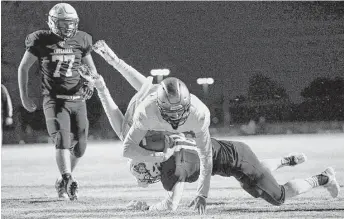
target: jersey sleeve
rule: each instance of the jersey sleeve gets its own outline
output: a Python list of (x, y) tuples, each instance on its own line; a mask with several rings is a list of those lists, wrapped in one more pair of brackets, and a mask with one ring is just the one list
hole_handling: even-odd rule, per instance
[(162, 162), (164, 158), (164, 153), (162, 152), (158, 152), (150, 151), (145, 149), (140, 146), (140, 142), (141, 142), (148, 131), (147, 127), (148, 125), (147, 123), (147, 119), (145, 115), (137, 110), (134, 115), (133, 120), (133, 124), (129, 130), (124, 140), (123, 145), (123, 156), (129, 158), (143, 161), (154, 162)]
[(37, 57), (39, 56), (39, 34), (36, 32), (35, 32), (28, 35), (27, 36), (25, 40), (25, 46), (26, 50), (32, 54)]
[(84, 49), (82, 55), (82, 57), (84, 57), (90, 54), (92, 50), (92, 36), (86, 33), (84, 39), (84, 44), (85, 42)]
[(198, 127), (195, 131), (195, 138), (196, 144), (199, 148), (198, 152), (200, 160), (200, 175), (198, 183), (197, 191), (197, 195), (207, 197), (209, 192), (210, 186), (210, 182), (212, 170), (212, 151), (211, 140), (209, 131), (210, 119), (210, 113), (208, 108), (204, 105), (201, 112), (196, 112), (197, 115)]

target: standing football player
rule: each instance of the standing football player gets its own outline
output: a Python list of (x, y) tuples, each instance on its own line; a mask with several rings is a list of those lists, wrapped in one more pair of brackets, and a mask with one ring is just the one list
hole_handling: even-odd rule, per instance
[[(289, 181), (283, 185), (278, 184), (275, 178), (273, 177), (272, 172), (282, 167), (299, 165), (307, 160), (305, 154), (292, 154), (282, 158), (259, 160), (249, 146), (242, 142), (219, 140), (211, 137), (213, 156), (213, 162), (212, 175), (218, 175), (226, 177), (235, 177), (240, 183), (243, 189), (255, 198), (261, 198), (273, 205), (282, 205), (286, 200), (309, 191), (314, 188), (321, 186), (325, 187), (333, 198), (339, 195), (340, 188), (335, 176), (334, 169), (330, 167), (321, 173), (305, 179), (294, 179)], [(168, 191), (168, 196), (160, 202), (150, 206), (145, 201), (132, 201), (126, 208), (155, 211), (176, 210), (181, 199), (184, 187), (184, 182), (191, 183), (197, 181), (200, 174), (200, 161), (196, 149), (196, 143), (193, 139), (189, 139), (181, 134), (171, 134), (159, 139), (159, 135), (155, 136), (145, 136), (145, 141), (140, 145), (154, 150), (173, 147), (172, 156), (166, 161), (159, 163), (154, 163), (145, 161), (135, 160), (130, 160), (130, 170), (137, 180), (139, 186), (146, 187), (151, 184), (161, 181), (163, 185), (164, 189)], [(144, 98), (146, 92), (150, 91), (152, 87), (150, 76), (144, 83), (139, 91), (132, 99), (125, 116), (122, 115), (110, 94), (103, 79), (100, 75), (87, 75), (87, 69), (80, 73), (88, 80), (94, 83), (103, 106), (110, 122), (113, 126), (116, 133), (122, 140), (126, 134), (125, 129), (128, 123), (132, 123), (131, 119), (133, 103), (139, 99)], [(125, 73), (124, 69), (129, 69), (130, 65), (122, 68), (121, 73)], [(116, 124), (122, 124), (122, 126), (115, 127)], [(135, 75), (138, 73), (131, 72)]]
[(85, 63), (96, 72), (96, 69), (90, 53), (92, 48), (92, 38), (88, 33), (78, 30), (79, 17), (76, 11), (70, 4), (64, 3), (59, 3), (52, 7), (48, 15), (48, 25), (50, 30), (38, 30), (28, 35), (25, 41), (26, 50), (19, 66), (18, 71), (18, 80), (21, 100), (24, 107), (27, 111), (31, 112), (35, 111), (37, 107), (29, 95), (27, 87), (28, 81), (28, 73), (31, 66), (37, 61), (39, 62), (39, 68), (42, 75), (43, 108), (45, 116), (48, 133), (52, 138), (56, 148), (56, 160), (59, 171), (61, 175), (56, 181), (55, 185), (59, 198), (68, 198), (75, 201), (78, 197), (78, 183), (72, 175), (72, 173), (76, 166), (80, 158), (84, 155), (86, 147), (88, 131), (88, 123), (85, 100), (90, 98), (93, 93), (93, 86), (84, 83), (77, 70), (81, 63)]

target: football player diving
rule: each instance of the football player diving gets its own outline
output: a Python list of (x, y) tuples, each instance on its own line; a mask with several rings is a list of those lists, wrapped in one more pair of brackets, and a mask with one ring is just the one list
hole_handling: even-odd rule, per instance
[[(212, 175), (218, 175), (226, 177), (233, 176), (239, 181), (243, 189), (256, 198), (260, 197), (274, 205), (279, 205), (283, 204), (285, 200), (306, 192), (318, 186), (325, 186), (330, 193), (332, 197), (337, 197), (339, 193), (339, 185), (335, 178), (335, 171), (330, 167), (320, 174), (304, 179), (294, 179), (280, 186), (270, 172), (285, 166), (294, 166), (305, 161), (306, 157), (302, 154), (295, 154), (281, 158), (259, 161), (257, 157), (247, 145), (241, 142), (219, 140), (211, 137), (212, 149)], [(130, 161), (130, 170), (137, 179), (140, 186), (146, 186), (161, 180), (164, 189), (168, 191), (168, 195), (166, 199), (156, 204), (149, 206), (143, 201), (135, 201), (130, 203), (128, 207), (133, 209), (152, 210), (175, 210), (180, 202), (185, 182), (196, 182), (200, 174), (200, 160), (198, 156), (199, 147), (196, 147), (197, 142), (193, 139), (187, 138), (181, 133), (173, 134), (163, 132), (147, 133), (140, 145), (153, 151), (164, 151), (164, 161), (160, 162), (156, 162), (153, 160), (148, 161), (144, 159), (135, 158)], [(124, 139), (135, 117), (135, 109), (156, 85), (153, 85), (151, 77), (146, 78), (130, 66), (121, 60), (112, 52), (110, 56), (116, 60), (111, 63), (124, 77), (125, 74), (129, 82), (136, 85), (135, 89), (140, 88), (138, 92), (131, 100), (124, 117), (111, 97), (111, 96), (102, 77), (86, 68), (80, 72), (85, 78), (95, 84), (100, 99), (111, 124), (120, 139)], [(95, 51), (103, 56), (104, 54), (104, 49), (109, 51), (109, 47), (102, 41), (102, 51), (95, 44)], [(193, 200), (190, 205), (194, 204), (195, 200)]]
[[(158, 85), (154, 85), (148, 90), (147, 95), (140, 99), (135, 110), (130, 128), (123, 141), (124, 148), (123, 151), (123, 156), (132, 159), (153, 162), (162, 162), (166, 160), (164, 152), (155, 152), (140, 146), (141, 142), (149, 131), (163, 131), (173, 133), (192, 132), (195, 136), (196, 145), (199, 149), (198, 152), (200, 159), (200, 174), (196, 196), (193, 203), (200, 214), (204, 213), (206, 205), (206, 200), (209, 191), (212, 165), (212, 154), (209, 130), (210, 118), (210, 112), (206, 105), (194, 95), (189, 93), (189, 91), (185, 84), (179, 79), (170, 77), (164, 80)], [(98, 51), (101, 56), (118, 70), (123, 69), (124, 62), (117, 57), (104, 41), (99, 41), (94, 46), (96, 52)], [(137, 78), (132, 73), (128, 73), (127, 77)]]
[(78, 199), (78, 183), (72, 175), (72, 173), (81, 157), (84, 155), (86, 147), (89, 126), (87, 116), (85, 100), (90, 98), (93, 93), (93, 86), (89, 84), (81, 77), (77, 70), (81, 63), (85, 63), (96, 72), (96, 69), (92, 57), (90, 53), (92, 48), (92, 37), (88, 33), (78, 30), (79, 18), (77, 12), (70, 4), (64, 3), (58, 3), (49, 10), (47, 25), (48, 24), (50, 30), (39, 30), (32, 33), (27, 36), (25, 42), (26, 51), (23, 56), (18, 69), (18, 80), (21, 100), (24, 107), (27, 111), (31, 112), (35, 111), (37, 107), (34, 102), (29, 96), (28, 89), (28, 73), (33, 64), (38, 60), (42, 81), (43, 108), (46, 121), (47, 130), (55, 145), (56, 151), (56, 161), (60, 175), (56, 181), (55, 186), (59, 198), (74, 200)]

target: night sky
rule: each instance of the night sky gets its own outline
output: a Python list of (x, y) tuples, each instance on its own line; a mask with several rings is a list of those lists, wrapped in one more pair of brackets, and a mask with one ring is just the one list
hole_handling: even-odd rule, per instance
[[(209, 90), (211, 96), (218, 96), (223, 92), (230, 97), (247, 94), (249, 76), (259, 73), (268, 76), (285, 88), (293, 101), (300, 102), (300, 91), (317, 77), (335, 77), (344, 75), (344, 2), (69, 2), (78, 12), (80, 19), (79, 28), (91, 34), (95, 41), (103, 38), (118, 56), (147, 76), (152, 68), (169, 68), (172, 76), (178, 77), (188, 85), (192, 93), (202, 97), (201, 87), (195, 82), (198, 77), (213, 77), (215, 81)], [(10, 92), (15, 96), (19, 95), (17, 81), (17, 69), (24, 50), (24, 40), (26, 35), (38, 29), (46, 29), (46, 15), (55, 2), (20, 2), (17, 6), (14, 2), (2, 3), (2, 41), (2, 82), (8, 85)], [(126, 105), (134, 92), (130, 85), (97, 54), (92, 53), (99, 72), (104, 76), (114, 98), (119, 105)], [(30, 85), (34, 99), (39, 100), (39, 74), (32, 73)], [(14, 104), (20, 104), (19, 98), (14, 97)]]

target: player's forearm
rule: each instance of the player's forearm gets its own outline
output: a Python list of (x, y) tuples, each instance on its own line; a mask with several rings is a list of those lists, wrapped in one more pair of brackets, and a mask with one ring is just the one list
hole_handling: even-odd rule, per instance
[(105, 85), (101, 87), (96, 87), (98, 92), (98, 96), (101, 102), (105, 112), (112, 127), (122, 142), (124, 139), (122, 135), (122, 129), (123, 115), (120, 111), (118, 107), (112, 98), (110, 93), (107, 87)]
[(7, 99), (7, 113), (8, 111), (7, 117), (13, 117), (13, 111), (12, 102), (10, 97), (8, 94)]
[(205, 132), (200, 135), (200, 136), (196, 137), (196, 141), (197, 145), (204, 145), (204, 147), (200, 147), (198, 153), (199, 153), (200, 163), (200, 176), (198, 181), (197, 194), (204, 197), (208, 197), (208, 195), (210, 187), (210, 183), (212, 171), (213, 162), (212, 161), (212, 149), (209, 131), (205, 131)]
[(163, 162), (164, 160), (164, 153), (162, 152), (155, 152), (147, 150), (141, 147), (137, 144), (124, 143), (124, 145), (123, 156), (129, 158), (142, 161), (149, 162)]
[[(142, 124), (138, 122), (139, 118), (135, 118), (135, 116), (134, 115), (134, 120), (138, 120), (137, 121), (133, 123), (133, 124), (126, 135), (123, 144), (123, 156), (129, 158), (142, 161), (153, 162), (162, 162), (164, 158), (164, 153), (162, 152), (156, 152), (147, 150), (139, 146), (140, 143), (144, 138), (148, 131), (144, 129), (146, 123)], [(141, 128), (137, 127), (139, 126), (143, 126)]]
[(175, 211), (178, 207), (179, 204), (181, 200), (184, 189), (184, 181), (180, 181), (182, 182), (177, 182), (174, 186), (171, 192), (168, 192), (168, 196), (162, 201), (156, 204), (149, 207), (149, 210), (152, 211), (165, 211), (170, 210)]
[(213, 157), (210, 156), (206, 157), (200, 158), (200, 173), (197, 190), (197, 195), (205, 197), (208, 197), (208, 195), (210, 187), (210, 183), (212, 171), (212, 158)]
[(27, 85), (28, 83), (28, 69), (24, 68), (20, 66), (18, 69), (18, 83), (19, 87), (20, 97), (27, 97), (28, 95)]

